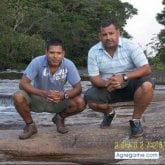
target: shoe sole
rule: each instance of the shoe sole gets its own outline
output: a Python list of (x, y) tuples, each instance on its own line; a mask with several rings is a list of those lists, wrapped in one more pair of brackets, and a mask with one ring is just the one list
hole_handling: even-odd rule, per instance
[[(62, 134), (68, 133), (70, 131), (66, 128), (62, 129), (64, 128), (57, 128), (57, 133), (58, 132)], [(57, 127), (57, 121), (55, 120), (58, 120), (56, 116), (55, 115), (52, 119), (52, 121), (56, 126)]]
[[(101, 129), (106, 129), (110, 127), (111, 125), (110, 123), (110, 126), (100, 126)], [(113, 120), (114, 121), (116, 118), (116, 112), (115, 114), (111, 122), (111, 124)]]
[(58, 132), (62, 134), (68, 133), (69, 131), (66, 127), (65, 130), (60, 130), (62, 129), (58, 128), (57, 131)]
[(130, 136), (137, 138), (143, 136), (144, 133), (142, 133), (141, 134), (133, 135)]
[(20, 134), (19, 138), (21, 140), (23, 140), (31, 138), (33, 135), (37, 134), (38, 131), (37, 130), (30, 135), (32, 136), (23, 137), (22, 138)]

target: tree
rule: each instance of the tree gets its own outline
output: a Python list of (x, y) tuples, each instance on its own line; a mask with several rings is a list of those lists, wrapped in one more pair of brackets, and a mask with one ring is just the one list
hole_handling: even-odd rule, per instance
[(44, 53), (45, 46), (45, 42), (51, 38), (55, 36), (61, 38), (64, 42), (66, 46), (67, 50), (66, 56), (75, 62), (79, 66), (86, 66), (87, 53), (91, 45), (95, 44), (99, 38), (97, 37), (99, 24), (102, 19), (112, 18), (116, 18), (122, 30), (124, 35), (129, 35), (124, 29), (127, 20), (135, 14), (137, 14), (137, 10), (133, 6), (128, 3), (123, 3), (119, 0), (59, 0), (0, 0), (0, 32), (1, 36), (0, 41), (0, 66), (3, 68), (12, 68), (21, 63), (28, 63), (34, 55)]
[[(1, 51), (0, 58), (0, 69), (11, 68), (16, 68), (18, 64), (23, 63), (29, 62), (34, 54), (41, 53), (43, 53), (45, 44), (45, 42), (41, 36), (34, 33), (35, 34), (30, 34), (30, 31), (33, 26), (36, 17), (34, 17), (31, 21), (29, 17), (32, 12), (28, 10), (31, 8), (32, 10), (36, 9), (35, 12), (38, 8), (34, 5), (32, 5), (32, 1), (22, 0), (2, 0), (0, 3), (1, 3), (0, 7), (1, 11), (0, 26), (0, 32), (1, 36), (0, 41), (0, 53)], [(28, 19), (29, 21), (25, 20)]]
[[(160, 57), (161, 62), (165, 63), (165, 29), (162, 29), (158, 35), (159, 41), (159, 47), (157, 55), (158, 56)], [(165, 26), (165, 6), (160, 14), (159, 12), (156, 17), (157, 21), (164, 26)], [(165, 0), (163, 0), (162, 3), (164, 6), (165, 4)]]
[[(133, 8), (133, 6), (127, 3), (123, 3), (122, 4), (120, 0), (86, 0), (77, 1), (79, 0), (61, 0), (61, 1), (63, 5), (63, 12), (60, 16), (61, 24), (61, 30), (62, 38), (64, 38), (66, 45), (68, 49), (68, 57), (72, 59), (77, 64), (86, 66), (87, 57), (87, 53), (91, 45), (92, 45), (98, 41), (98, 29), (100, 22), (100, 20), (110, 18), (116, 18), (122, 30), (126, 23), (126, 20), (131, 17), (135, 14), (137, 14), (137, 10)], [(68, 29), (69, 30), (64, 30), (64, 29)]]

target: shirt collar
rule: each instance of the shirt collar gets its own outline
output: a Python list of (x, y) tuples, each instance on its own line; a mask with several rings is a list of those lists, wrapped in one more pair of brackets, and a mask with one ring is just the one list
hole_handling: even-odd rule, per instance
[(45, 57), (43, 61), (43, 66), (46, 67), (48, 66), (48, 62), (46, 54)]

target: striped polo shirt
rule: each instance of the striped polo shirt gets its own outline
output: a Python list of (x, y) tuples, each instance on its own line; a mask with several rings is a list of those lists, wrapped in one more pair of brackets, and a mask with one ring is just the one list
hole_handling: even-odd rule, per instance
[(111, 74), (122, 74), (127, 73), (133, 70), (146, 64), (148, 64), (148, 60), (145, 55), (142, 49), (139, 45), (128, 39), (120, 37), (118, 46), (115, 52), (114, 53), (113, 57), (112, 57), (107, 53), (102, 44), (102, 42), (97, 43), (97, 44), (92, 47), (91, 48), (88, 53), (88, 72), (89, 76), (95, 76), (99, 75), (105, 80), (110, 77), (113, 75)]

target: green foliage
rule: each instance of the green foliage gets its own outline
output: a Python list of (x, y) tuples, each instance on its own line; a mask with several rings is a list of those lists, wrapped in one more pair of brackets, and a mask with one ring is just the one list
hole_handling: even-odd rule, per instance
[(7, 68), (12, 68), (17, 67), (17, 64), (27, 63), (36, 55), (43, 54), (45, 47), (45, 42), (51, 38), (56, 36), (62, 39), (65, 43), (67, 48), (67, 52), (66, 56), (75, 62), (77, 66), (82, 66), (86, 64), (87, 53), (91, 45), (95, 44), (98, 40), (97, 36), (99, 24), (102, 19), (112, 18), (116, 18), (119, 24), (124, 35), (129, 36), (127, 32), (123, 29), (126, 24), (126, 20), (131, 17), (135, 14), (137, 14), (137, 10), (131, 5), (127, 3), (123, 3), (119, 0), (73, 0), (5, 0), (1, 0), (0, 3), (0, 52), (1, 50), (0, 59), (0, 69)]
[(165, 64), (162, 62), (161, 61), (160, 56), (157, 56), (153, 57), (149, 57), (148, 59), (152, 69), (152, 71), (165, 71)]
[(26, 62), (24, 63), (29, 62), (36, 53), (43, 53), (45, 45), (45, 42), (37, 35), (30, 36), (23, 34), (22, 34), (15, 32), (9, 32), (7, 33), (3, 33), (3, 35), (1, 35), (0, 44), (1, 55), (0, 58), (0, 64), (2, 68), (17, 68), (17, 64), (19, 63)]
[(160, 63), (160, 58), (157, 56), (153, 57), (150, 57), (148, 58), (149, 62), (152, 67), (152, 70), (157, 70), (158, 66)]
[[(158, 35), (159, 41), (159, 46), (160, 44), (157, 55), (158, 57), (159, 55), (161, 62), (165, 64), (165, 29), (162, 29)], [(164, 26), (165, 26), (165, 8), (163, 8), (162, 12), (157, 14), (157, 17), (156, 18), (158, 22)], [(164, 6), (165, 4), (165, 0), (163, 0), (162, 3)]]

